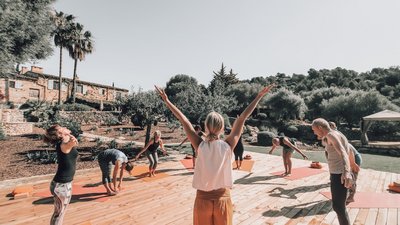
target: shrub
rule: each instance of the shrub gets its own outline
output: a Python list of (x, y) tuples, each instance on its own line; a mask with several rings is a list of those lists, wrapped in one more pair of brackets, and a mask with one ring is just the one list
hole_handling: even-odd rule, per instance
[(67, 111), (92, 111), (96, 109), (87, 105), (76, 103), (66, 103), (68, 104), (63, 104), (61, 107), (62, 110)]
[(120, 123), (118, 119), (114, 117), (107, 117), (104, 122), (103, 125), (109, 126), (120, 125)]
[(26, 155), (27, 159), (31, 161), (38, 162), (41, 164), (52, 164), (57, 163), (57, 153), (54, 151), (48, 152), (50, 151), (29, 151)]
[(257, 119), (262, 120), (267, 120), (268, 118), (267, 114), (263, 113), (258, 113), (256, 116)]
[(272, 144), (272, 139), (277, 136), (276, 134), (268, 131), (262, 131), (257, 134), (257, 145), (262, 146), (271, 146)]
[(71, 134), (76, 137), (78, 137), (81, 133), (82, 135), (81, 124), (76, 121), (71, 119), (58, 116), (56, 116), (51, 120), (49, 120), (43, 123), (39, 124), (39, 128), (40, 127), (44, 129), (47, 129), (54, 124), (58, 124), (71, 130)]
[(114, 138), (110, 143), (109, 142), (108, 148), (113, 149), (114, 149), (118, 148), (118, 144)]

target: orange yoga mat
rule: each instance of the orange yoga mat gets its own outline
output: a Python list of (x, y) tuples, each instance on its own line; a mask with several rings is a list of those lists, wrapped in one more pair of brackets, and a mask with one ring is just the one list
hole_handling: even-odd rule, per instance
[(156, 172), (156, 176), (154, 177), (148, 177), (149, 167), (145, 165), (141, 165), (139, 166), (135, 166), (131, 174), (131, 176), (134, 176), (140, 178), (145, 181), (148, 182), (163, 178), (169, 176), (168, 174), (164, 173), (157, 173), (157, 170)]
[[(72, 200), (84, 201), (88, 201), (93, 200), (99, 202), (103, 202), (109, 199), (109, 196), (107, 195), (105, 187), (101, 185), (94, 187), (84, 187), (81, 185), (74, 185), (73, 183), (72, 188)], [(33, 194), (33, 196), (40, 197), (52, 197), (52, 195), (49, 189), (46, 189), (46, 191), (38, 192)]]
[[(325, 170), (321, 169), (316, 169), (308, 167), (301, 167), (297, 168), (292, 168), (291, 175), (289, 176), (284, 176), (284, 178), (291, 180), (295, 180), (304, 178), (305, 177), (311, 176), (326, 172)], [(274, 172), (270, 174), (276, 175), (280, 175), (284, 173), (284, 171), (277, 171), (279, 172)]]
[[(355, 201), (348, 204), (347, 207), (354, 208), (400, 208), (400, 194), (386, 193), (361, 192), (356, 192), (356, 193), (354, 197)], [(326, 198), (331, 199), (331, 192), (319, 192), (326, 197)]]
[[(251, 172), (252, 168), (253, 168), (254, 162), (253, 160), (243, 160), (242, 163), (240, 170), (244, 171)], [(236, 164), (235, 160), (232, 164), (232, 167), (235, 168), (236, 168)]]
[(192, 159), (184, 159), (180, 160), (180, 161), (185, 168), (189, 170), (193, 170), (193, 163)]

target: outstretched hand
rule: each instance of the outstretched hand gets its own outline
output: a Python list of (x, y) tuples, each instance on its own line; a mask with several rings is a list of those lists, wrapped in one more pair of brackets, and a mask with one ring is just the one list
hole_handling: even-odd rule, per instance
[(154, 85), (156, 89), (156, 90), (163, 100), (164, 101), (166, 101), (168, 98), (164, 90), (159, 87), (155, 85)]
[(263, 88), (258, 94), (258, 95), (262, 97), (263, 96), (269, 92), (274, 86), (275, 88), (275, 84), (274, 83), (269, 85), (268, 86)]

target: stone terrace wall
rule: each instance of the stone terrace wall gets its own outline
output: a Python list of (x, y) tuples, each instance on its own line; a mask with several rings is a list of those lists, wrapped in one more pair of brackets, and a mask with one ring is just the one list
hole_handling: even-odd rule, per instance
[[(60, 116), (72, 119), (83, 125), (99, 125), (108, 124), (108, 122), (113, 120), (118, 122), (118, 118), (120, 114), (120, 112), (103, 111), (60, 111)], [(123, 122), (127, 122), (126, 119), (125, 121), (121, 121)]]
[(2, 124), (5, 134), (13, 136), (14, 135), (19, 135), (28, 134), (32, 133), (33, 129), (33, 124), (31, 123), (26, 122), (23, 115), (23, 112), (17, 109), (0, 109), (0, 123)]

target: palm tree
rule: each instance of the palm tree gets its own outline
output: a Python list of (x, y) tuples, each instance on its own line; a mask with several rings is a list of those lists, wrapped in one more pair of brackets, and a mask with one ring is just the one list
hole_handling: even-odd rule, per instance
[(81, 61), (85, 59), (86, 54), (88, 54), (92, 53), (93, 49), (94, 42), (90, 31), (84, 31), (83, 27), (84, 26), (79, 23), (75, 23), (73, 29), (73, 35), (71, 41), (72, 41), (71, 45), (68, 46), (69, 54), (74, 60), (74, 61), (73, 83), (71, 93), (72, 103), (75, 103), (76, 81), (77, 76), (76, 72), (77, 68), (77, 64), (78, 58), (80, 62)]
[(54, 37), (54, 45), (60, 48), (59, 75), (59, 87), (58, 104), (61, 105), (62, 93), (62, 52), (63, 48), (64, 48), (68, 49), (68, 45), (72, 44), (71, 43), (72, 30), (73, 24), (75, 17), (72, 15), (64, 14), (64, 13), (60, 11), (60, 12), (55, 11), (55, 13), (52, 17), (52, 19), (55, 25), (55, 28), (52, 34)]

